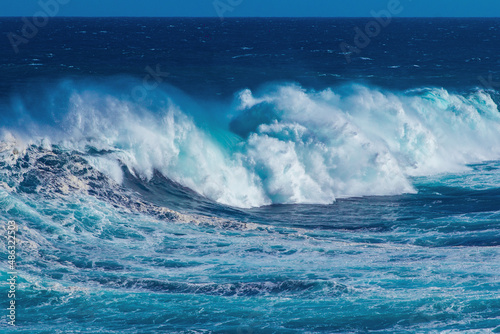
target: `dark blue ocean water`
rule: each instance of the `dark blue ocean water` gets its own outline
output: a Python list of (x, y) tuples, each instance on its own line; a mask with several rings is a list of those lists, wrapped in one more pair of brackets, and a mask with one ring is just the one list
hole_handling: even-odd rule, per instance
[[(395, 19), (375, 33), (364, 28), (375, 19), (331, 19), (55, 18), (29, 35), (21, 18), (1, 18), (0, 29), (0, 219), (5, 227), (9, 220), (17, 222), (17, 254), (16, 328), (7, 325), (8, 243), (0, 245), (1, 333), (500, 333), (500, 175), (500, 19)], [(26, 42), (12, 47), (13, 33)], [(357, 38), (358, 27), (366, 36)]]

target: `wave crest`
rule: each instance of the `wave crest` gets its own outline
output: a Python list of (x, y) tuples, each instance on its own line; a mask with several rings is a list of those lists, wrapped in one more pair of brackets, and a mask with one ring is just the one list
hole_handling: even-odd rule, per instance
[[(240, 92), (234, 104), (219, 106), (225, 111), (211, 114), (216, 120), (198, 119), (204, 109), (196, 104), (178, 103), (175, 94), (164, 92), (157, 93), (155, 105), (147, 107), (116, 94), (94, 87), (69, 89), (65, 84), (63, 103), (54, 109), (63, 109), (57, 122), (45, 124), (37, 118), (24, 133), (14, 126), (3, 126), (4, 141), (12, 140), (6, 134), (15, 133), (16, 138), (24, 137), (26, 143), (37, 141), (57, 144), (61, 149), (78, 151), (93, 166), (120, 184), (123, 179), (122, 164), (136, 176), (148, 181), (156, 172), (219, 203), (240, 207), (252, 207), (278, 203), (331, 203), (340, 197), (375, 195), (390, 195), (414, 192), (410, 176), (435, 174), (463, 169), (467, 163), (497, 159), (500, 155), (500, 118), (497, 107), (491, 95), (481, 90), (463, 95), (450, 93), (444, 89), (428, 88), (403, 92), (393, 92), (357, 85), (319, 91), (309, 91), (297, 85), (276, 85), (256, 94), (247, 89)], [(19, 102), (16, 107), (24, 115), (34, 112)]]

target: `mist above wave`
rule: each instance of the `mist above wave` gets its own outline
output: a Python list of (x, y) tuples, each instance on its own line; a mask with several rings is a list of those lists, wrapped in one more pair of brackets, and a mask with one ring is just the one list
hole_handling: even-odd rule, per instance
[(497, 106), (489, 93), (478, 91), (463, 95), (436, 88), (425, 88), (404, 92), (395, 92), (359, 85), (355, 85), (312, 91), (293, 84), (270, 85), (256, 92), (245, 89), (237, 93), (234, 103), (200, 106), (204, 101), (194, 101), (175, 91), (158, 89), (148, 103), (136, 101), (102, 85), (89, 84), (77, 85), (66, 82), (39, 97), (45, 103), (29, 103), (25, 97), (15, 98), (11, 109), (31, 121), (21, 128), (12, 117), (3, 123), (4, 140), (35, 142), (48, 146), (57, 143), (60, 148), (82, 152), (89, 163), (118, 183), (123, 181), (122, 166), (126, 166), (134, 176), (147, 180), (157, 171), (172, 180), (220, 203), (240, 207), (251, 207), (280, 203), (331, 203), (340, 197), (375, 195), (390, 195), (415, 192), (410, 177), (462, 170), (469, 163), (500, 158), (500, 118)]

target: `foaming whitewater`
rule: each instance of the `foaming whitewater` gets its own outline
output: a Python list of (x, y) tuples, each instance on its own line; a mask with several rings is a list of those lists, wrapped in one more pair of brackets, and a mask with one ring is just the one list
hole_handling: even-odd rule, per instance
[[(353, 43), (354, 27), (366, 28), (367, 18), (232, 18), (76, 18), (54, 17), (28, 45), (19, 45), (19, 55), (9, 47), (1, 48), (0, 113), (0, 231), (15, 224), (15, 332), (34, 334), (56, 333), (282, 333), (500, 333), (500, 156), (499, 83), (500, 18), (456, 19), (395, 18), (361, 53), (346, 55), (337, 45)], [(9, 332), (8, 293), (12, 271), (12, 240), (0, 242), (0, 278), (4, 283), (0, 333)], [(1, 18), (2, 31), (21, 35), (22, 19)]]
[[(24, 97), (15, 98), (10, 108), (29, 120), (22, 128), (15, 118), (7, 120), (2, 130), (5, 142), (16, 142), (20, 151), (32, 143), (49, 148), (55, 145), (62, 150), (78, 152), (94, 167), (119, 184), (123, 182), (125, 170), (141, 180), (150, 181), (155, 172), (216, 202), (237, 207), (255, 207), (278, 203), (332, 203), (336, 198), (375, 195), (391, 195), (415, 192), (411, 177), (464, 170), (469, 163), (498, 159), (500, 155), (500, 115), (490, 92), (481, 91), (459, 94), (438, 88), (426, 88), (402, 92), (390, 91), (359, 85), (353, 85), (314, 91), (291, 84), (272, 85), (255, 92), (245, 89), (237, 93), (233, 104), (219, 104), (216, 111), (202, 108), (202, 101), (191, 101), (170, 89), (156, 91), (153, 103), (138, 102), (102, 85), (65, 82), (38, 98), (47, 103), (28, 103)], [(48, 105), (47, 110), (36, 109), (41, 105)]]

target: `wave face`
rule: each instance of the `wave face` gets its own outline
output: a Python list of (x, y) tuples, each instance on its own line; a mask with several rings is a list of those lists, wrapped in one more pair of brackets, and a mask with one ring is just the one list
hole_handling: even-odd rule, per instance
[(337, 198), (376, 195), (391, 195), (415, 192), (411, 177), (463, 170), (466, 164), (500, 158), (500, 117), (493, 92), (479, 91), (459, 95), (439, 88), (425, 88), (401, 92), (389, 91), (356, 84), (311, 92), (295, 84), (271, 84), (255, 92), (245, 89), (235, 93), (235, 100), (230, 103), (208, 103), (190, 98), (170, 87), (157, 91), (146, 101), (136, 101), (118, 89), (118, 84), (111, 80), (105, 84), (65, 81), (43, 93), (15, 97), (5, 108), (15, 111), (16, 116), (6, 117), (2, 130), (4, 141), (16, 141), (20, 151), (31, 143), (78, 153), (95, 168), (121, 185), (124, 179), (124, 167), (132, 176), (150, 182), (155, 172), (216, 202), (235, 207), (254, 207), (275, 204), (307, 203), (328, 204)]
[[(354, 43), (355, 27), (365, 30), (367, 18), (107, 18), (54, 18), (14, 54), (8, 43), (0, 53), (0, 159), (0, 230), (10, 221), (16, 222), (16, 269), (18, 273), (16, 296), (16, 333), (42, 334), (51, 333), (274, 333), (278, 334), (329, 333), (500, 333), (500, 138), (498, 114), (500, 67), (500, 18), (455, 19), (395, 18), (358, 53), (345, 54), (338, 45)], [(8, 242), (0, 242), (0, 282), (9, 279)], [(1, 18), (0, 30), (21, 35), (22, 18)], [(0, 333), (7, 332), (7, 309), (0, 315)], [(0, 302), (4, 303), (9, 287), (4, 282)]]

